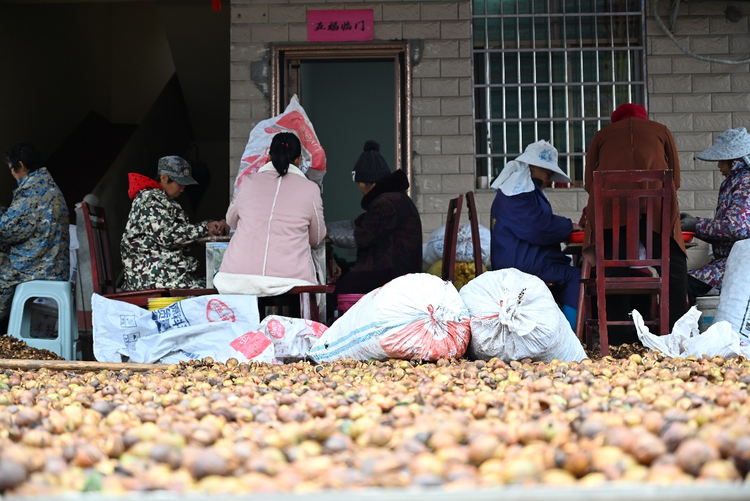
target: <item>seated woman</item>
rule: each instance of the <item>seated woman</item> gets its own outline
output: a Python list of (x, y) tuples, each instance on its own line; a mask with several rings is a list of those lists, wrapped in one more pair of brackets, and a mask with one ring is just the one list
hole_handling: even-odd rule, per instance
[(184, 252), (201, 237), (224, 234), (225, 223), (216, 221), (205, 221), (196, 225), (190, 223), (187, 215), (175, 199), (184, 191), (185, 185), (198, 184), (192, 177), (192, 168), (187, 161), (175, 155), (159, 158), (155, 180), (133, 172), (129, 174), (129, 197), (133, 200), (121, 245), (121, 253), (124, 269), (124, 290), (129, 291), (159, 288), (205, 288), (205, 279), (197, 275), (198, 261)]
[(360, 206), (366, 211), (355, 219), (354, 238), (357, 248), (357, 256), (354, 266), (337, 282), (336, 289), (337, 294), (365, 294), (402, 275), (422, 272), (422, 230), (421, 221), (417, 208), (407, 193), (409, 182), (403, 170), (399, 169), (391, 173), (386, 161), (379, 151), (380, 145), (375, 141), (370, 140), (365, 143), (363, 151), (353, 169), (353, 179), (363, 194)]
[(744, 127), (729, 129), (718, 136), (714, 145), (697, 155), (699, 159), (707, 161), (718, 161), (718, 168), (725, 178), (720, 187), (715, 217), (711, 218), (692, 217), (686, 214), (681, 215), (682, 231), (694, 231), (698, 238), (711, 244), (713, 249), (713, 259), (703, 267), (689, 271), (688, 282), (688, 295), (691, 305), (695, 304), (695, 297), (705, 294), (713, 288), (721, 289), (727, 258), (736, 241), (750, 238), (750, 135)]
[[(669, 328), (671, 332), (674, 323), (687, 312), (687, 267), (685, 246), (680, 228), (677, 192), (680, 186), (680, 165), (675, 141), (670, 130), (664, 125), (648, 119), (647, 111), (643, 106), (631, 103), (624, 103), (616, 108), (611, 116), (611, 123), (597, 132), (593, 137), (586, 153), (585, 188), (589, 195), (587, 210), (588, 221), (583, 246), (583, 256), (594, 265), (596, 260), (595, 229), (599, 224), (603, 228), (604, 253), (605, 259), (613, 256), (614, 232), (620, 232), (620, 254), (624, 255), (627, 226), (621, 218), (618, 228), (614, 228), (611, 204), (604, 204), (601, 213), (597, 213), (593, 179), (595, 171), (621, 171), (644, 170), (652, 171), (671, 170), (673, 179), (673, 197), (671, 211), (671, 227), (669, 273)], [(625, 321), (630, 319), (629, 314), (634, 308), (644, 313), (649, 311), (651, 302), (646, 294), (619, 296), (617, 301), (607, 301), (607, 320)], [(638, 340), (634, 326), (608, 326), (610, 344), (630, 343)], [(660, 230), (661, 226), (660, 203), (654, 210), (652, 235), (654, 252), (658, 255), (661, 251)], [(640, 241), (646, 242), (646, 205), (642, 203), (640, 211), (642, 219)], [(608, 268), (606, 274), (611, 277), (631, 275), (633, 270), (621, 268)]]
[(579, 290), (580, 270), (572, 266), (569, 258), (561, 252), (560, 244), (579, 226), (568, 219), (554, 214), (543, 188), (552, 181), (570, 183), (570, 179), (557, 165), (558, 151), (548, 142), (541, 140), (529, 145), (522, 155), (507, 164), (492, 185), (498, 191), (491, 208), (491, 258), (493, 270), (513, 268), (538, 277), (548, 283), (555, 283), (553, 293), (557, 301), (562, 304), (562, 310), (571, 327), (575, 328)]
[(319, 187), (307, 178), (298, 167), (301, 160), (301, 143), (295, 134), (286, 132), (275, 135), (270, 146), (271, 161), (246, 178), (240, 186), (227, 212), (226, 221), (236, 231), (224, 255), (220, 269), (214, 278), (214, 285), (221, 293), (272, 296), (285, 293), (294, 286), (316, 284), (316, 274), (311, 249), (321, 244), (326, 236), (322, 200)]
[(33, 280), (66, 281), (70, 279), (69, 228), (69, 213), (61, 192), (42, 162), (42, 156), (31, 143), (19, 143), (9, 149), (4, 158), (18, 184), (9, 207), (0, 216), (0, 324), (4, 324), (9, 315), (15, 288), (19, 284)]

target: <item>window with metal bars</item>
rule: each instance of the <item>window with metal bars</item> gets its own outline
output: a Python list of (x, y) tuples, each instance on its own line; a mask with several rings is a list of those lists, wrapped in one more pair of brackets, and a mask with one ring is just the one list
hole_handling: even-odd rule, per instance
[(472, 0), (475, 123), (477, 188), (487, 188), (506, 163), (522, 153), (527, 145), (540, 139), (549, 140), (558, 150), (560, 168), (568, 173), (576, 186), (582, 185), (585, 152), (594, 134), (609, 121), (609, 117), (616, 106), (628, 102), (646, 105), (645, 46), (645, 0)]

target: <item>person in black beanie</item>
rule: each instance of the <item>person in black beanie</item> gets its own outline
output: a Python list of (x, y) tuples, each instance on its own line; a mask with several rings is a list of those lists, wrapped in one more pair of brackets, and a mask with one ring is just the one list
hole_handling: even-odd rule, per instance
[(414, 203), (406, 193), (410, 182), (402, 169), (391, 172), (384, 157), (379, 152), (380, 146), (376, 141), (368, 140), (352, 171), (353, 179), (364, 195), (360, 206), (366, 211), (355, 219), (354, 237), (357, 245), (357, 259), (351, 270), (339, 279), (336, 286), (337, 294), (348, 294), (367, 293), (402, 275), (421, 272), (422, 264), (422, 230), (420, 216)]

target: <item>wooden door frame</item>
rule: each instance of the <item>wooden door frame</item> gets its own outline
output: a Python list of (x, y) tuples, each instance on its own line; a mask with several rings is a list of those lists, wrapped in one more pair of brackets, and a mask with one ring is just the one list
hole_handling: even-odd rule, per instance
[(336, 59), (340, 60), (393, 59), (395, 67), (395, 97), (396, 169), (402, 168), (410, 181), (409, 195), (411, 195), (412, 162), (411, 147), (412, 138), (411, 123), (411, 79), (410, 46), (408, 41), (397, 42), (335, 43), (287, 43), (273, 44), (271, 48), (271, 115), (276, 116), (282, 112), (285, 105), (281, 86), (286, 83), (285, 66), (289, 60)]

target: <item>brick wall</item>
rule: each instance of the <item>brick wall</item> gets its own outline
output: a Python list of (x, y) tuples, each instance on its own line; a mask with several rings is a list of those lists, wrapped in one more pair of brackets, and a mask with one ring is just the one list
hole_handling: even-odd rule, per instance
[(305, 42), (307, 37), (306, 10), (339, 9), (374, 9), (374, 35), (376, 40), (401, 40), (420, 41), (423, 49), (420, 57), (412, 67), (413, 195), (422, 216), (425, 238), (444, 222), (448, 198), (474, 188), (470, 26), (470, 5), (468, 0), (454, 1), (383, 1), (373, 2), (347, 1), (343, 2), (263, 0), (231, 0), (232, 20), (231, 51), (232, 71), (230, 115), (231, 127), (230, 177), (233, 183), (250, 130), (257, 122), (270, 116), (269, 88), (256, 84), (263, 79), (256, 78), (256, 72), (268, 67), (269, 44), (273, 42)]
[[(357, 1), (335, 2), (295, 0), (232, 0), (231, 144), (230, 177), (233, 182), (249, 132), (256, 123), (270, 116), (268, 84), (263, 85), (263, 71), (268, 71), (269, 44), (273, 42), (304, 42), (306, 38), (306, 9), (370, 8), (374, 10), (376, 40), (419, 40), (424, 45), (421, 57), (413, 67), (412, 125), (413, 137), (413, 194), (421, 213), (425, 238), (444, 222), (447, 201), (457, 194), (473, 189), (474, 179), (471, 78), (470, 1)], [(682, 209), (703, 216), (712, 216), (721, 179), (715, 164), (696, 160), (694, 154), (709, 146), (717, 134), (730, 127), (750, 126), (750, 68), (748, 64), (730, 66), (696, 60), (682, 53), (649, 16), (647, 27), (648, 86), (650, 118), (670, 126), (677, 142), (682, 169), (682, 187), (678, 194)], [(750, 36), (747, 29), (750, 4), (725, 2), (682, 2), (675, 28), (676, 38), (698, 54), (740, 59), (750, 57)], [(547, 190), (554, 211), (576, 221), (588, 198), (582, 189)], [(489, 212), (495, 191), (477, 189), (477, 202), (481, 224), (489, 226)], [(727, 20), (724, 12), (730, 4), (744, 11), (742, 19), (735, 24)], [(669, 22), (669, 0), (660, 0), (662, 18)], [(649, 0), (646, 12), (652, 12)]]
[[(718, 170), (715, 162), (705, 162), (695, 158), (695, 154), (710, 146), (717, 135), (727, 129), (743, 126), (750, 128), (750, 64), (729, 65), (695, 59), (682, 52), (663, 32), (652, 16), (647, 23), (648, 40), (647, 51), (649, 106), (650, 118), (668, 126), (674, 135), (680, 155), (682, 185), (678, 193), (681, 210), (708, 217), (712, 217), (716, 205), (718, 189), (723, 179)], [(682, 2), (673, 31), (679, 43), (698, 54), (723, 59), (747, 59), (750, 55), (749, 21), (750, 5), (740, 2)], [(730, 5), (744, 12), (738, 23), (727, 20), (725, 12)], [(669, 26), (669, 1), (661, 0), (659, 4), (661, 18)]]

